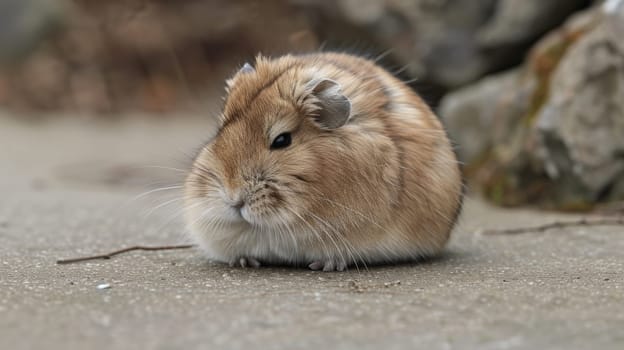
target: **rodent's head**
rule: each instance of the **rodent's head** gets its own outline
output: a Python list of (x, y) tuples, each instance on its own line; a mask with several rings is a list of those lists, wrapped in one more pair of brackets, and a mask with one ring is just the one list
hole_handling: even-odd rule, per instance
[(351, 112), (351, 102), (342, 94), (340, 85), (301, 63), (291, 55), (274, 61), (259, 57), (254, 65), (245, 64), (227, 83), (225, 104), (220, 120), (220, 128), (215, 137), (202, 148), (186, 181), (185, 189), (190, 220), (200, 227), (235, 224), (274, 229), (303, 221), (304, 213), (321, 204), (319, 199), (339, 189), (339, 178), (345, 175), (343, 171), (328, 169), (328, 167), (339, 167), (342, 160), (335, 155), (340, 147), (340, 134)]

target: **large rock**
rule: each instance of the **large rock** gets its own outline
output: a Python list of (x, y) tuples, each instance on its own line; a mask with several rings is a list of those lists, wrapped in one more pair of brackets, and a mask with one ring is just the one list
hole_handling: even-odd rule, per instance
[(622, 39), (624, 35), (624, 1), (619, 1), (619, 5), (610, 12), (603, 11), (600, 25), (580, 39), (577, 44), (571, 47), (567, 55), (553, 74), (548, 99), (538, 115), (536, 125), (539, 142), (538, 152), (550, 178), (567, 182), (578, 182), (580, 195), (589, 200), (624, 196), (624, 192), (612, 192), (616, 188), (620, 188), (624, 183), (624, 47)]
[[(624, 64), (624, 46), (621, 39), (624, 35), (624, 0), (611, 0), (604, 5), (576, 16), (560, 29), (548, 35), (533, 49), (525, 65), (518, 71), (499, 78), (486, 80), (448, 96), (443, 103), (442, 113), (452, 135), (463, 135), (463, 128), (479, 129), (489, 135), (485, 142), (459, 138), (466, 143), (462, 155), (468, 163), (469, 174), (489, 198), (501, 204), (513, 205), (527, 203), (535, 203), (567, 209), (585, 209), (597, 202), (624, 198)], [(505, 126), (502, 131), (496, 128), (501, 125)]]
[[(534, 84), (525, 84), (521, 70), (516, 69), (507, 72), (488, 77), (476, 83), (458, 90), (447, 96), (442, 102), (439, 108), (452, 139), (456, 144), (456, 151), (461, 161), (470, 165), (475, 163), (488, 152), (493, 145), (499, 144), (507, 140), (514, 125), (526, 113)], [(509, 92), (504, 95), (500, 92)]]

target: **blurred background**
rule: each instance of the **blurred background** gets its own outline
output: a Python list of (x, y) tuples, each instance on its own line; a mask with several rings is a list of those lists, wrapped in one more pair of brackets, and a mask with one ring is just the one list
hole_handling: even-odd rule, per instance
[[(381, 64), (412, 86), (439, 114), (456, 144), (471, 189), (494, 203), (506, 206), (531, 205), (549, 209), (583, 211), (608, 204), (615, 208), (624, 198), (624, 11), (624, 1), (558, 0), (275, 0), (261, 1), (239, 0), (0, 0), (0, 117), (7, 123), (28, 123), (51, 129), (57, 123), (117, 123), (134, 116), (179, 127), (195, 117), (210, 119), (219, 111), (224, 79), (238, 67), (259, 53), (274, 55), (322, 50), (338, 50), (380, 59)], [(88, 135), (85, 142), (97, 142), (98, 133)], [(117, 169), (122, 178), (125, 169)]]

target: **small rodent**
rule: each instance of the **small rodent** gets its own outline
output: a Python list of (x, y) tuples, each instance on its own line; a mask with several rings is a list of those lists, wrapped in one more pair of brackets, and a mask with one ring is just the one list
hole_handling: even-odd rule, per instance
[(237, 265), (258, 267), (262, 264), (286, 264), (327, 271), (412, 260), (436, 254), (445, 246), (460, 210), (463, 193), (459, 166), (450, 142), (441, 124), (431, 110), (409, 87), (370, 60), (341, 53), (321, 53), (301, 55), (288, 55), (273, 59), (259, 56), (253, 65), (245, 64), (227, 83), (227, 92), (217, 134), (200, 149), (185, 183), (185, 206), (188, 226), (193, 236), (210, 259)]

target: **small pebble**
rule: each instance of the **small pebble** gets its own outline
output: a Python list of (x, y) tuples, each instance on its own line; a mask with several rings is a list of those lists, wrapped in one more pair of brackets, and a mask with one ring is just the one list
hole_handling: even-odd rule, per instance
[(105, 284), (101, 284), (97, 285), (97, 289), (99, 290), (110, 289), (111, 287), (111, 285), (107, 283), (103, 283)]
[(400, 280), (396, 280), (398, 281), (388, 282), (384, 283), (384, 287), (396, 286), (401, 284), (401, 281)]

